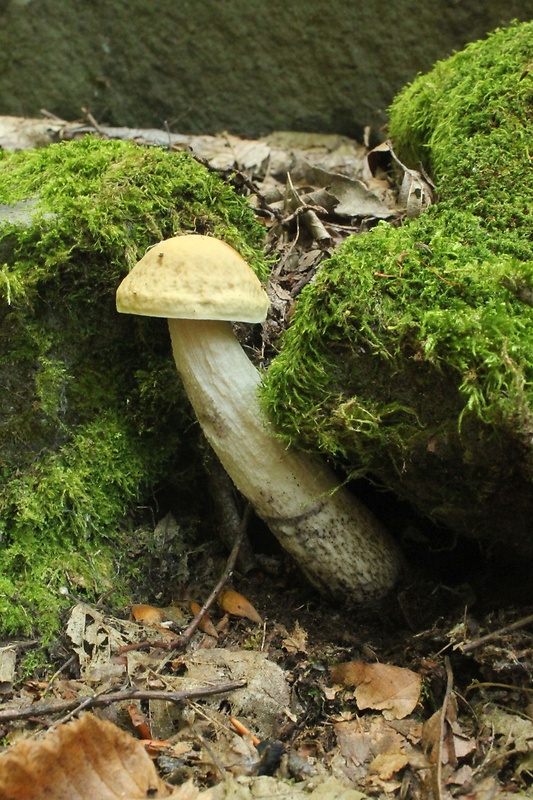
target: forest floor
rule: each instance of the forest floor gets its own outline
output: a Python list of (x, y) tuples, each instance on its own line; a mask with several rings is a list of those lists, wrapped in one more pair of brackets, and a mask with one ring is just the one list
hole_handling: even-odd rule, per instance
[[(0, 646), (0, 732), (5, 750), (0, 760), (0, 797), (125, 797), (230, 798), (274, 797), (355, 800), (361, 797), (478, 800), (533, 796), (533, 592), (529, 566), (484, 552), (476, 543), (447, 541), (449, 548), (428, 554), (425, 534), (429, 524), (396, 500), (363, 484), (356, 487), (404, 542), (409, 567), (396, 591), (381, 605), (360, 609), (318, 598), (254, 517), (240, 531), (247, 536), (234, 567), (220, 541), (208, 538), (200, 546), (180, 523), (179, 509), (170, 508), (154, 527), (154, 541), (180, 539), (188, 554), (187, 571), (171, 606), (160, 607), (157, 590), (120, 616), (108, 614), (105, 597), (93, 607), (75, 597), (61, 636), (47, 648), (46, 664), (30, 656), (41, 648), (38, 641), (4, 641)], [(135, 131), (51, 120), (33, 121), (33, 135), (68, 138), (92, 132), (154, 144), (188, 149), (247, 195), (265, 225), (266, 252), (277, 257), (269, 291), (273, 308), (261, 341), (243, 341), (266, 366), (291, 315), (294, 299), (330, 253), (348, 234), (363, 232), (382, 218), (400, 224), (404, 215), (420, 213), (430, 201), (431, 187), (423, 173), (405, 172), (400, 197), (391, 178), (394, 157), (387, 146), (375, 151), (341, 136), (278, 133), (253, 142), (232, 136), (173, 137), (164, 131)], [(0, 118), (0, 145), (16, 141), (17, 125), (12, 118)], [(195, 631), (187, 627), (218, 583), (219, 592)], [(160, 549), (160, 563), (152, 563), (153, 582), (170, 572)], [(32, 120), (19, 120), (18, 133), (32, 144)], [(144, 545), (132, 540), (133, 559)], [(237, 503), (233, 511), (247, 520)]]

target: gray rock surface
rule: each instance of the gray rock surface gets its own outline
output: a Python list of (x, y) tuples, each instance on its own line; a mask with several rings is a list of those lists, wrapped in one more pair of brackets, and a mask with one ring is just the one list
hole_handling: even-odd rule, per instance
[(0, 114), (36, 116), (42, 107), (68, 120), (82, 118), (84, 106), (102, 123), (131, 126), (169, 126), (172, 131), (214, 133), (224, 130), (255, 137), (276, 129), (310, 130), (341, 133), (358, 138), (367, 124), (377, 131), (386, 119), (385, 110), (399, 88), (437, 60), (512, 19), (531, 19), (531, 0), (472, 0), (468, 4), (455, 0), (398, 0), (393, 3), (313, 0), (285, 2), (197, 0), (161, 0), (157, 4), (146, 0), (96, 0), (74, 3), (69, 0), (0, 0)]

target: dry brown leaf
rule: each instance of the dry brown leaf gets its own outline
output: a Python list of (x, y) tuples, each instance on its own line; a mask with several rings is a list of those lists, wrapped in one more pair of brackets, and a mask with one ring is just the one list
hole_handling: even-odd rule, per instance
[(169, 792), (157, 774), (154, 766), (140, 743), (112, 723), (100, 720), (91, 714), (86, 714), (81, 718), (58, 728), (48, 734), (41, 741), (21, 741), (0, 757), (0, 800), (71, 800), (75, 797), (79, 800), (108, 800), (168, 797)]
[(323, 169), (316, 167), (309, 172), (308, 179), (313, 186), (326, 188), (329, 193), (333, 197), (335, 213), (341, 216), (355, 217), (360, 216), (370, 216), (379, 219), (385, 219), (394, 215), (393, 211), (385, 206), (378, 196), (374, 193), (361, 181), (334, 173), (330, 173)]
[[(208, 614), (205, 614), (198, 624), (198, 628), (205, 633), (213, 637), (218, 638), (218, 632), (211, 620)], [(194, 601), (190, 601), (190, 609), (194, 616), (197, 616), (201, 609), (201, 605)]]
[(357, 784), (371, 781), (375, 785), (392, 780), (397, 781), (397, 774), (407, 765), (412, 755), (412, 747), (406, 737), (395, 729), (390, 722), (377, 715), (369, 715), (355, 720), (337, 723), (333, 726), (337, 739), (339, 752), (344, 762), (342, 769), (349, 779)]
[(299, 653), (297, 652), (306, 653), (307, 651), (307, 641), (308, 633), (300, 625), (298, 621), (295, 622), (293, 633), (289, 633), (285, 630), (286, 635), (282, 642), (282, 646), (290, 653)]
[(226, 591), (220, 596), (219, 603), (222, 609), (229, 614), (248, 619), (261, 625), (263, 620), (252, 604), (242, 595), (236, 591), (231, 589)]
[(369, 664), (359, 661), (336, 664), (331, 670), (331, 675), (334, 682), (347, 686), (356, 686), (355, 695), (358, 707), (362, 709), (371, 708), (383, 711), (383, 716), (387, 719), (402, 719), (413, 711), (419, 700), (421, 685), (421, 676), (410, 670), (396, 666), (377, 663)]
[(457, 699), (452, 695), (447, 702), (444, 718), (442, 708), (435, 712), (423, 725), (422, 743), (430, 761), (435, 764), (440, 759), (442, 764), (450, 764), (456, 767), (458, 759), (465, 758), (476, 748), (476, 741), (465, 734), (457, 720)]
[(83, 603), (77, 603), (71, 611), (67, 624), (66, 633), (73, 643), (73, 648), (79, 658), (81, 677), (84, 681), (89, 681), (97, 683), (101, 692), (107, 682), (110, 685), (121, 681), (124, 671), (124, 666), (113, 662), (113, 655), (132, 640), (126, 633), (128, 626), (136, 628), (136, 624), (125, 622), (117, 626), (117, 621), (103, 615), (97, 610)]
[(369, 771), (377, 774), (381, 780), (389, 780), (409, 763), (409, 758), (405, 753), (399, 752), (393, 752), (389, 753), (379, 753), (369, 766)]

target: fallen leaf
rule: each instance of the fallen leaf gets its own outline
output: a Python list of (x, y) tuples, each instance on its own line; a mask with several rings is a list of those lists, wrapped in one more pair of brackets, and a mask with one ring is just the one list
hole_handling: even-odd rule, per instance
[(386, 207), (376, 194), (370, 190), (362, 181), (334, 173), (330, 173), (316, 166), (309, 176), (310, 183), (316, 186), (325, 188), (335, 201), (334, 206), (336, 214), (349, 217), (364, 216), (370, 216), (379, 219), (385, 219), (394, 215), (394, 211)]
[(399, 752), (393, 752), (389, 753), (379, 753), (369, 766), (369, 770), (377, 774), (381, 780), (390, 780), (394, 774), (404, 768), (409, 762), (409, 758), (405, 753)]
[(399, 667), (377, 663), (369, 664), (359, 661), (336, 664), (331, 670), (331, 675), (334, 682), (347, 686), (355, 686), (355, 696), (359, 709), (371, 708), (383, 711), (383, 716), (387, 719), (402, 719), (413, 711), (419, 700), (421, 685), (421, 676), (411, 670)]
[(424, 723), (422, 731), (422, 742), (431, 762), (437, 764), (440, 756), (441, 764), (450, 764), (456, 767), (458, 759), (466, 757), (477, 748), (475, 740), (465, 735), (457, 720), (457, 699), (452, 695), (448, 699), (443, 720), (443, 709), (439, 709), (428, 719)]
[[(113, 662), (112, 657), (115, 653), (119, 652), (121, 647), (129, 643), (122, 631), (118, 630), (112, 620), (106, 617), (96, 610), (83, 603), (78, 603), (72, 610), (67, 625), (66, 632), (73, 644), (73, 648), (79, 659), (81, 678), (98, 684), (101, 691), (105, 680), (113, 684), (120, 680), (124, 673), (124, 666)], [(136, 624), (124, 622), (124, 624), (133, 626)]]
[(531, 753), (533, 749), (533, 721), (514, 713), (510, 713), (504, 709), (492, 704), (485, 704), (476, 710), (479, 715), (480, 723), (489, 731), (491, 736), (500, 738), (507, 748), (513, 747), (517, 751), (523, 753)]
[(290, 634), (285, 630), (286, 635), (282, 642), (282, 646), (286, 649), (288, 653), (307, 653), (307, 640), (308, 634), (300, 625), (296, 620), (293, 632)]
[(79, 800), (108, 800), (167, 797), (169, 793), (157, 774), (154, 766), (140, 743), (112, 723), (101, 720), (89, 713), (79, 719), (55, 729), (39, 741), (25, 740), (16, 744), (0, 757), (0, 800), (72, 800), (75, 796)]
[(263, 620), (252, 604), (242, 595), (236, 591), (231, 589), (226, 591), (220, 596), (219, 603), (222, 609), (229, 614), (248, 619), (261, 625)]
[(400, 772), (411, 759), (413, 749), (406, 737), (395, 729), (390, 722), (386, 721), (382, 716), (369, 715), (355, 720), (337, 723), (333, 726), (337, 739), (339, 755), (343, 758), (342, 770), (350, 780), (357, 784), (372, 781), (374, 785), (397, 778), (396, 773)]
[[(208, 614), (205, 614), (198, 624), (198, 628), (205, 633), (213, 637), (218, 638), (218, 632), (211, 620)], [(197, 616), (201, 609), (200, 604), (194, 601), (190, 601), (190, 607), (191, 611), (194, 616)]]

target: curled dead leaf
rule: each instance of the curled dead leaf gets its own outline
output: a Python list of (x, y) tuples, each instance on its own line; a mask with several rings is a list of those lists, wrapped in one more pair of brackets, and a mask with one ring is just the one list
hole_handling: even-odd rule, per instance
[(398, 198), (398, 207), (404, 210), (408, 218), (414, 218), (420, 216), (433, 202), (433, 192), (435, 188), (429, 177), (422, 168), (418, 170), (408, 168), (396, 155), (391, 142), (387, 141), (382, 143), (367, 154), (367, 164), (373, 176), (382, 171), (387, 171), (393, 162), (401, 169), (402, 181)]
[(262, 624), (263, 620), (252, 604), (242, 595), (234, 590), (230, 589), (223, 592), (219, 599), (219, 603), (222, 609), (227, 613), (231, 615), (248, 619), (258, 624)]
[(369, 664), (359, 661), (336, 664), (331, 670), (331, 676), (334, 682), (347, 686), (355, 686), (355, 696), (359, 709), (371, 708), (382, 711), (386, 719), (402, 719), (413, 711), (419, 701), (421, 686), (421, 676), (408, 669), (379, 663)]
[(400, 207), (404, 208), (408, 218), (413, 218), (417, 217), (431, 205), (433, 201), (433, 196), (432, 187), (424, 177), (420, 171), (405, 169), (398, 199), (398, 203)]

